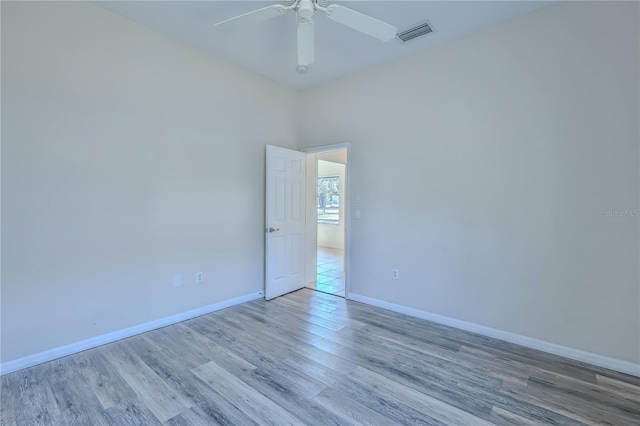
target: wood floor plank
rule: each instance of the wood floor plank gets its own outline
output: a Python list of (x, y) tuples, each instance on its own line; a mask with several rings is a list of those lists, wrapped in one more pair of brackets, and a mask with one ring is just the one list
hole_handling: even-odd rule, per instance
[(270, 337), (272, 343), (276, 342), (289, 349), (300, 344), (311, 344), (320, 339), (305, 328), (309, 326), (319, 327), (306, 322), (298, 326), (287, 325), (287, 318), (277, 315), (270, 315), (268, 320), (261, 319), (252, 312), (240, 309), (225, 318), (230, 321), (234, 322), (236, 326), (246, 331), (251, 330), (251, 331), (260, 330), (260, 333)]
[(297, 386), (293, 386), (290, 380), (272, 369), (264, 368), (259, 368), (252, 372), (245, 374), (240, 378), (253, 389), (261, 393), (286, 410), (298, 419), (299, 424), (314, 425), (314, 424), (325, 425), (343, 425), (348, 426), (352, 422), (345, 422), (331, 410), (327, 409), (312, 398), (306, 397), (296, 390)]
[(546, 353), (304, 288), (272, 301), (256, 300), (3, 376), (0, 382), (0, 424), (14, 426), (83, 424), (100, 425), (257, 425), (270, 424), (321, 425), (487, 424), (523, 424), (581, 425), (586, 424), (640, 425), (640, 378)]
[(219, 360), (224, 368), (236, 374), (242, 374), (243, 372), (255, 369), (257, 367), (183, 324), (177, 324), (173, 327), (160, 329), (145, 337), (146, 340), (164, 348), (169, 349), (183, 362), (188, 363), (193, 368), (214, 359)]
[(596, 375), (596, 380), (599, 387), (606, 389), (613, 392), (627, 396), (633, 400), (640, 400), (640, 386), (632, 384), (627, 381), (623, 381), (605, 376), (600, 375)]
[(380, 388), (358, 380), (349, 375), (340, 387), (340, 391), (344, 393), (347, 397), (367, 407), (382, 416), (391, 419), (392, 423), (401, 425), (410, 424), (441, 425), (446, 424), (416, 409), (393, 397), (389, 391), (385, 388)]
[(81, 374), (72, 357), (65, 357), (52, 362), (56, 365), (55, 373), (50, 375), (47, 379), (61, 414), (61, 424), (85, 425), (110, 425), (111, 421), (87, 382)]
[[(577, 405), (573, 405), (561, 398), (549, 398), (528, 387), (524, 388), (518, 386), (506, 385), (503, 390), (504, 394), (519, 402), (515, 407), (519, 407), (526, 403), (532, 407), (562, 416), (565, 420), (561, 422), (556, 422), (552, 424), (566, 424), (572, 421), (576, 424), (597, 424), (612, 425), (621, 424), (625, 425), (628, 423), (617, 421), (613, 418), (613, 423), (608, 420), (602, 421), (602, 415), (598, 410), (592, 409), (585, 403), (581, 403)], [(508, 411), (513, 412), (513, 410), (506, 407), (500, 407)], [(530, 418), (528, 416), (523, 417)]]
[[(210, 426), (219, 425), (225, 423), (218, 423), (197, 406), (195, 406), (165, 422), (164, 425), (171, 426)], [(247, 424), (245, 423), (237, 423), (240, 424)]]
[(9, 384), (9, 375), (1, 377), (0, 386), (0, 425), (7, 425), (16, 424), (16, 420), (13, 401), (13, 396), (12, 392), (7, 389), (10, 389)]
[[(277, 374), (281, 377), (286, 378), (288, 382), (288, 386), (295, 392), (307, 397), (313, 397), (323, 389), (326, 385), (312, 377), (305, 376), (299, 373), (298, 369), (281, 362), (276, 353), (274, 357), (269, 356), (270, 352), (264, 351), (259, 364), (255, 369), (262, 372), (267, 371), (271, 374)], [(243, 322), (244, 326), (251, 329), (259, 333), (269, 341), (280, 341), (281, 336), (286, 335), (286, 329), (276, 330), (263, 323), (256, 323), (250, 318), (242, 317), (241, 310), (237, 310), (240, 314), (239, 320)], [(306, 344), (306, 339), (299, 339), (294, 346), (289, 342), (281, 341), (284, 346), (291, 347), (292, 353), (298, 348)], [(238, 374), (234, 372), (235, 376), (241, 376), (242, 373)], [(247, 327), (246, 323), (252, 323)], [(291, 333), (287, 336), (291, 339)]]
[(490, 416), (491, 409), (496, 406), (526, 418), (547, 424), (579, 424), (563, 415), (539, 405), (533, 404), (525, 400), (516, 398), (512, 395), (503, 393), (499, 390), (492, 387), (485, 387), (477, 383), (463, 381), (457, 383), (455, 377), (451, 380), (434, 380), (430, 373), (422, 369), (420, 365), (410, 361), (409, 370), (401, 363), (395, 363), (386, 369), (373, 366), (372, 370), (384, 376), (397, 381), (411, 388), (430, 395), (451, 405), (469, 412), (479, 417), (486, 419)]
[[(145, 336), (142, 340), (131, 342), (130, 345), (140, 357), (159, 377), (194, 403), (194, 406), (172, 418), (174, 424), (184, 418), (186, 423), (198, 420), (193, 416), (204, 418), (209, 424), (232, 425), (253, 425), (257, 424), (237, 407), (232, 404), (217, 391), (212, 389), (194, 375), (191, 371), (193, 367), (191, 364), (183, 362), (179, 354), (157, 342), (150, 336)], [(235, 358), (222, 354), (216, 359), (222, 366)], [(232, 371), (241, 372), (246, 370), (232, 368)], [(233, 361), (232, 367), (238, 365)]]
[(352, 314), (366, 323), (364, 330), (374, 334), (386, 332), (387, 335), (394, 334), (400, 338), (409, 341), (416, 341), (446, 350), (455, 352), (459, 350), (461, 346), (461, 340), (446, 335), (434, 329), (424, 329), (424, 323), (418, 327), (404, 319), (392, 318), (386, 320), (380, 317), (373, 316), (369, 313), (361, 312), (356, 308)]
[(337, 329), (338, 330), (347, 326), (354, 328), (359, 328), (365, 325), (365, 323), (354, 318), (346, 312), (344, 312), (336, 307), (337, 306), (321, 303), (302, 303), (289, 298), (287, 299), (279, 298), (275, 299), (274, 303), (287, 309), (293, 309), (303, 314), (309, 314), (336, 323)]
[(291, 350), (282, 345), (275, 345), (253, 334), (251, 330), (245, 330), (237, 324), (220, 316), (213, 316), (209, 317), (201, 317), (185, 322), (186, 325), (221, 346), (226, 348), (254, 366), (258, 366), (261, 361), (263, 353), (268, 352), (272, 358), (284, 359), (291, 355)]
[[(442, 400), (456, 407), (465, 407), (482, 417), (488, 417), (492, 404), (482, 397), (467, 391), (479, 385), (479, 382), (472, 381), (456, 373), (455, 369), (451, 370), (446, 369), (426, 368), (427, 364), (417, 360), (411, 360), (407, 358), (399, 358), (392, 353), (380, 351), (383, 355), (376, 351), (376, 345), (363, 346), (353, 342), (350, 346), (337, 344), (330, 342), (318, 342), (315, 346), (347, 359), (354, 363), (386, 376), (416, 389), (423, 388), (429, 395)], [(492, 390), (500, 383), (493, 381), (488, 383)], [(489, 392), (485, 388), (483, 396)]]
[(412, 389), (362, 367), (358, 367), (349, 377), (365, 385), (371, 386), (378, 389), (385, 389), (395, 398), (417, 410), (429, 415), (429, 416), (446, 424), (453, 424), (463, 426), (478, 426), (489, 425), (490, 423), (474, 415), (445, 403), (438, 399)]
[[(640, 424), (640, 411), (638, 405), (626, 403), (623, 399), (609, 398), (605, 395), (577, 390), (562, 383), (555, 383), (531, 377), (526, 393), (542, 398), (554, 397), (558, 404), (554, 404), (554, 411), (564, 413), (571, 413), (570, 417), (576, 418), (582, 421), (591, 421), (606, 424)], [(582, 407), (581, 411), (588, 414), (578, 414), (578, 407)], [(568, 411), (567, 407), (572, 407)]]
[(587, 382), (596, 383), (596, 376), (593, 370), (583, 368), (576, 363), (565, 358), (548, 354), (542, 352), (506, 342), (500, 342), (495, 344), (485, 345), (468, 344), (469, 347), (475, 347), (480, 350), (502, 359), (509, 359), (510, 361), (546, 370)]
[(375, 426), (390, 425), (396, 423), (391, 419), (384, 416), (362, 404), (350, 398), (345, 394), (332, 387), (327, 387), (319, 394), (314, 398), (314, 402), (318, 403), (344, 420), (339, 424), (344, 424), (353, 423), (359, 425)]
[(323, 388), (331, 386), (339, 388), (346, 374), (349, 374), (357, 368), (357, 364), (350, 364), (350, 367), (340, 372), (323, 364), (313, 359), (301, 354), (294, 354), (283, 361), (283, 364), (287, 365), (293, 368), (309, 377), (313, 377), (316, 380), (324, 384)]
[(262, 377), (278, 377), (281, 384), (286, 386), (290, 392), (307, 398), (311, 398), (318, 394), (321, 390), (325, 388), (326, 384), (314, 377), (309, 376), (296, 367), (279, 361), (269, 361), (264, 363), (259, 367), (251, 372)]
[[(295, 317), (300, 319), (326, 328), (330, 330), (337, 331), (342, 329), (347, 326), (347, 322), (342, 320), (338, 318), (331, 319), (327, 319), (320, 316), (321, 311), (319, 312), (311, 311), (313, 312), (304, 312), (300, 310), (291, 309), (290, 314)], [(274, 299), (271, 303), (282, 306), (287, 306), (284, 302), (279, 301), (278, 299)]]
[[(390, 360), (381, 359), (378, 354), (367, 351), (365, 355), (362, 350), (358, 350), (357, 345), (352, 348), (324, 341), (313, 345), (351, 360), (379, 374), (419, 391), (441, 400), (453, 406), (472, 413), (482, 418), (488, 418), (494, 404), (527, 418), (550, 424), (575, 424), (579, 423), (551, 410), (514, 398), (510, 395), (505, 395), (492, 388), (487, 388), (471, 383), (451, 381), (434, 380), (431, 372), (418, 369), (419, 365), (412, 361), (407, 365), (400, 364), (394, 357)], [(447, 371), (439, 373), (446, 376)]]
[(396, 344), (402, 345), (428, 354), (446, 359), (450, 359), (452, 354), (458, 352), (461, 346), (459, 343), (452, 343), (448, 341), (444, 344), (437, 341), (426, 336), (411, 336), (406, 333), (391, 330), (386, 327), (379, 327), (375, 325), (367, 324), (361, 330), (362, 332), (374, 335), (380, 338)]
[(640, 395), (631, 391), (627, 385), (628, 391), (620, 391), (589, 382), (585, 382), (569, 377), (538, 369), (532, 372), (527, 384), (530, 385), (535, 381), (540, 385), (547, 385), (547, 391), (571, 396), (580, 400), (589, 401), (599, 406), (608, 407), (617, 407), (621, 413), (627, 413), (632, 416), (640, 419)]
[(102, 353), (97, 349), (92, 349), (75, 355), (73, 358), (81, 375), (86, 379), (91, 389), (105, 410), (135, 397), (135, 393), (118, 373), (115, 369), (113, 369)]
[(256, 321), (268, 324), (273, 328), (272, 332), (279, 330), (278, 336), (287, 335), (291, 335), (305, 343), (313, 343), (319, 340), (318, 337), (325, 338), (329, 338), (339, 332), (306, 321), (300, 320), (291, 321), (291, 312), (285, 307), (279, 306), (272, 304), (255, 306), (242, 307), (247, 311), (252, 312)]
[(523, 386), (527, 385), (529, 377), (532, 372), (537, 371), (537, 369), (528, 365), (513, 361), (507, 361), (487, 353), (476, 348), (471, 348), (463, 345), (454, 358), (457, 362), (474, 364), (479, 368), (492, 372), (496, 377), (500, 378), (504, 381)]
[(192, 407), (192, 402), (168, 385), (135, 353), (127, 348), (125, 340), (114, 344), (102, 346), (101, 351), (113, 366), (134, 391), (140, 400), (147, 406), (161, 423)]
[(455, 381), (459, 383), (468, 383), (473, 386), (478, 386), (497, 389), (501, 388), (502, 380), (491, 376), (484, 370), (469, 368), (461, 363), (457, 363), (441, 356), (434, 356), (423, 351), (419, 351), (405, 345), (395, 344), (370, 333), (356, 331), (351, 339), (352, 344), (360, 344), (367, 345), (390, 352), (395, 353), (395, 359), (397, 364), (403, 364), (414, 371), (417, 367), (424, 374), (432, 375), (434, 380), (451, 381)]
[(112, 425), (125, 426), (159, 426), (161, 424), (151, 411), (143, 403), (139, 401), (137, 397), (135, 397), (123, 401), (116, 405), (109, 407), (106, 411)]
[(539, 423), (525, 418), (517, 415), (505, 410), (498, 407), (493, 407), (491, 414), (489, 418), (490, 422), (496, 425), (501, 426), (512, 425), (531, 426), (538, 425)]
[(17, 425), (56, 425), (62, 423), (62, 413), (61, 413), (46, 376), (42, 376), (38, 377), (37, 373), (41, 366), (38, 366), (8, 374), (2, 377), (3, 388), (2, 391), (2, 401), (9, 400), (13, 408), (12, 415), (7, 415), (6, 420), (10, 421), (13, 419)]
[(358, 365), (389, 365), (393, 363), (394, 354), (373, 349), (369, 347), (363, 347), (363, 345), (351, 345), (348, 341), (343, 341), (339, 343), (328, 339), (323, 339), (313, 344), (313, 346), (324, 351)]
[(358, 364), (312, 345), (306, 345), (302, 346), (298, 346), (294, 354), (284, 360), (289, 359), (294, 356), (299, 355), (306, 358), (306, 360), (301, 362), (305, 364), (312, 363), (316, 363), (320, 364), (324, 367), (340, 373), (344, 375), (351, 373), (358, 365)]
[(313, 299), (306, 297), (298, 297), (292, 294), (292, 296), (288, 298), (281, 298), (279, 301), (286, 304), (287, 306), (306, 312), (321, 311), (329, 313), (338, 311), (338, 306), (334, 304), (326, 303), (322, 301), (316, 301)]
[(372, 324), (390, 324), (404, 328), (405, 332), (413, 333), (419, 336), (424, 334), (439, 338), (452, 340), (454, 343), (462, 341), (469, 342), (473, 342), (477, 344), (491, 344), (495, 339), (462, 330), (449, 327), (440, 324), (406, 315), (401, 313), (390, 311), (385, 309), (356, 302), (349, 302), (349, 311), (352, 312), (354, 317), (360, 317), (365, 322)]
[[(306, 362), (316, 361), (322, 363), (328, 367), (346, 373), (351, 372), (357, 365), (312, 346), (310, 343), (318, 341), (320, 336), (324, 336), (328, 337), (336, 335), (337, 332), (305, 322), (293, 322), (293, 329), (286, 320), (286, 318), (281, 311), (277, 308), (275, 315), (272, 310), (268, 312), (256, 309), (255, 312), (260, 312), (264, 323), (272, 324), (276, 327), (272, 329), (261, 329), (260, 323), (253, 323), (257, 330), (275, 341), (281, 342), (282, 336), (290, 336), (297, 333), (293, 330), (299, 327), (298, 331), (307, 334), (314, 334), (315, 339), (300, 338), (296, 339), (296, 344), (292, 345), (288, 342), (282, 342), (293, 352), (284, 359), (289, 359), (294, 355), (298, 354), (306, 357)], [(319, 330), (323, 330), (316, 335)], [(250, 307), (246, 309), (254, 309)]]
[(287, 411), (273, 402), (268, 398), (252, 388), (237, 377), (232, 375), (214, 362), (211, 361), (203, 365), (192, 370), (195, 375), (212, 388), (218, 390), (221, 394), (255, 421), (260, 424), (279, 425), (296, 425), (300, 422)]

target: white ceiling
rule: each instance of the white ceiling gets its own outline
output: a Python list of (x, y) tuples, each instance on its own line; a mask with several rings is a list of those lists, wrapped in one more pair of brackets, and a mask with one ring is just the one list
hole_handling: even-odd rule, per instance
[(386, 44), (330, 20), (318, 12), (314, 15), (316, 34), (316, 59), (306, 74), (297, 74), (296, 14), (293, 12), (230, 34), (220, 32), (213, 27), (214, 23), (275, 3), (284, 4), (284, 1), (99, 1), (95, 3), (122, 16), (238, 64), (294, 88), (303, 89), (362, 70), (373, 65), (404, 56), (500, 23), (542, 8), (554, 3), (549, 1), (333, 1), (396, 26), (401, 30), (426, 19), (435, 32), (402, 44), (397, 38)]

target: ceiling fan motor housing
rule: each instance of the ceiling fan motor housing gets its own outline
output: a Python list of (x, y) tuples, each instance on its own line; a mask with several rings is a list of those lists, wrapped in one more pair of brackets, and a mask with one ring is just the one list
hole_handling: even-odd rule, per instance
[(312, 0), (301, 0), (298, 5), (297, 10), (300, 17), (307, 19), (311, 18), (315, 10), (314, 4)]

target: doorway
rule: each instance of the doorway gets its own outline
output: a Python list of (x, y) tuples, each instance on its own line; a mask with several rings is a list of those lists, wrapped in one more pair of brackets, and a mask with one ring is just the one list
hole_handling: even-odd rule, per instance
[(348, 204), (348, 175), (348, 152), (347, 147), (341, 148), (327, 147), (327, 149), (315, 151), (307, 154), (307, 241), (307, 288), (341, 297), (346, 297), (347, 293), (348, 264), (347, 260)]

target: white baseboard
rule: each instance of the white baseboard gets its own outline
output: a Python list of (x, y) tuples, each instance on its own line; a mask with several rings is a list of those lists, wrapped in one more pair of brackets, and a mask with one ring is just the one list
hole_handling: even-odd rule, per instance
[(265, 297), (262, 291), (227, 300), (185, 312), (138, 325), (88, 339), (17, 359), (0, 364), (0, 375), (6, 374), (86, 350), (149, 331), (187, 320), (236, 305)]
[(640, 377), (640, 364), (637, 364), (551, 343), (517, 334), (496, 329), (412, 308), (356, 294), (350, 293), (348, 298), (351, 300), (434, 322), (467, 331), (513, 343), (564, 357), (635, 376)]

